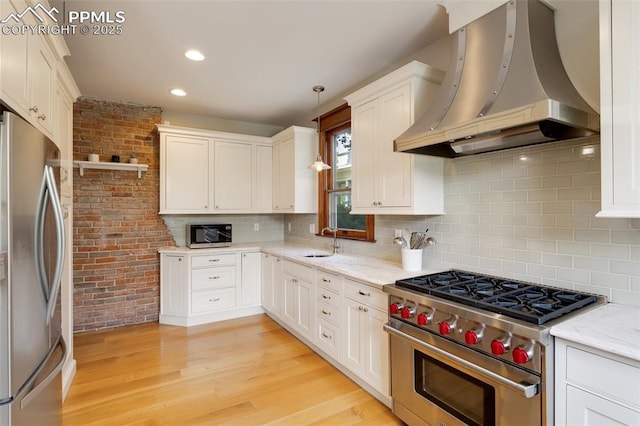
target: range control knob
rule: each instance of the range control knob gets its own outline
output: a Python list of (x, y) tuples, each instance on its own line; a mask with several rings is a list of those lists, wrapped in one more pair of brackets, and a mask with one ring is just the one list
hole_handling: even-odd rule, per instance
[(470, 345), (474, 345), (482, 341), (484, 328), (484, 324), (482, 326), (471, 329), (465, 332), (465, 342)]
[(393, 314), (398, 314), (400, 309), (401, 309), (398, 303), (392, 303), (390, 306), (390, 313)]
[(494, 339), (491, 343), (491, 352), (495, 355), (502, 355), (506, 353), (509, 349), (510, 341), (510, 339), (501, 338), (499, 339)]
[(401, 309), (401, 317), (405, 319), (411, 318), (415, 315), (416, 311), (416, 305), (412, 306), (414, 307), (410, 307), (406, 306)]
[(524, 364), (530, 361), (533, 356), (533, 347), (528, 349), (523, 346), (519, 346), (514, 349), (512, 353), (513, 359), (516, 364)]
[(430, 312), (425, 311), (418, 314), (417, 319), (417, 321), (418, 325), (425, 326), (432, 322), (434, 314), (435, 314), (435, 309), (432, 308)]
[(457, 321), (457, 317), (451, 317), (446, 320), (439, 323), (439, 330), (440, 334), (445, 335), (447, 335), (451, 333), (451, 331), (455, 329)]

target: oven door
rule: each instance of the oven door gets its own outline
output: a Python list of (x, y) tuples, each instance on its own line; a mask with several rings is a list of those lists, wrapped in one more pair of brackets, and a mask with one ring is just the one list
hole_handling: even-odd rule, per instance
[(541, 425), (542, 403), (540, 392), (541, 381), (540, 377), (448, 340), (393, 319), (384, 329), (390, 334), (391, 360), (391, 388), (395, 414), (409, 424), (452, 425)]

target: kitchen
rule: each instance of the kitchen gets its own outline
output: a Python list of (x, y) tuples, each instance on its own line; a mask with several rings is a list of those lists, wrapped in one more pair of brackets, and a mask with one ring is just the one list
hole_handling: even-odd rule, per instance
[[(360, 255), (400, 264), (400, 251), (392, 242), (397, 229), (428, 230), (438, 244), (426, 248), (423, 261), (425, 269), (435, 271), (457, 268), (604, 295), (615, 304), (638, 307), (638, 219), (594, 217), (601, 209), (600, 191), (605, 189), (601, 183), (600, 146), (596, 139), (585, 145), (584, 141), (573, 141), (445, 160), (443, 182), (446, 215), (376, 215), (376, 244), (340, 240), (341, 255)], [(150, 166), (142, 175), (154, 179), (136, 179), (136, 174), (118, 173), (102, 181), (88, 168), (81, 177), (76, 169), (73, 176), (74, 254), (74, 295), (63, 288), (63, 303), (73, 303), (73, 319), (62, 326), (69, 333), (157, 320), (160, 296), (158, 292), (160, 277), (156, 252), (158, 248), (185, 243), (185, 224), (196, 221), (233, 224), (233, 243), (254, 244), (283, 241), (324, 251), (328, 250), (327, 239), (316, 237), (308, 231), (318, 222), (316, 214), (264, 214), (166, 215), (159, 217), (157, 213), (161, 169), (158, 141), (150, 135), (157, 125), (169, 120), (169, 124), (204, 129), (198, 117), (107, 101), (80, 99), (74, 105), (74, 123), (73, 160), (83, 160), (95, 150), (105, 159), (116, 153), (127, 159), (135, 146), (141, 162)], [(229, 122), (219, 120), (213, 130), (236, 133)], [(446, 61), (441, 54), (422, 61), (442, 68)], [(365, 81), (369, 83), (403, 65), (406, 60)], [(96, 275), (97, 263), (109, 265), (114, 271)], [(129, 215), (136, 220), (122, 225), (122, 215)], [(117, 123), (123, 116), (129, 122), (123, 130)], [(449, 49), (437, 45), (434, 50), (447, 55)], [(107, 199), (111, 187), (117, 193), (112, 200)], [(271, 136), (280, 130), (268, 128), (266, 135)], [(97, 131), (103, 146), (95, 146), (96, 135)], [(310, 118), (315, 112), (315, 103), (308, 108)], [(583, 151), (583, 146), (592, 146), (596, 152)], [(104, 211), (103, 217), (96, 217), (95, 211)], [(323, 113), (335, 105), (324, 105)], [(306, 96), (314, 98), (308, 86)], [(100, 135), (100, 128), (112, 133)], [(341, 95), (335, 102), (344, 102)]]

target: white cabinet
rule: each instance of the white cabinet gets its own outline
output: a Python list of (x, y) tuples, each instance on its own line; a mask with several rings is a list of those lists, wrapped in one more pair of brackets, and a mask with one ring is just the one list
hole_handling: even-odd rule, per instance
[(252, 166), (253, 150), (251, 144), (241, 143), (232, 141), (216, 140), (214, 142), (215, 150), (214, 181), (215, 187), (214, 192), (215, 204), (215, 210), (226, 211), (250, 211), (252, 204)]
[(602, 207), (597, 217), (623, 217), (636, 218), (640, 217), (640, 82), (637, 77), (640, 73), (640, 29), (637, 24), (640, 20), (640, 2), (627, 0), (600, 0), (600, 46), (601, 150), (601, 161)]
[(273, 147), (273, 211), (285, 213), (317, 213), (317, 172), (309, 169), (309, 165), (314, 162), (317, 152), (318, 146), (316, 129), (293, 126), (272, 137)]
[(604, 352), (556, 337), (555, 363), (556, 367), (555, 388), (556, 402), (555, 423), (559, 425), (591, 426), (612, 425), (640, 425), (640, 366), (639, 362)]
[(183, 252), (161, 251), (160, 295), (161, 299), (159, 322), (163, 324), (190, 326), (259, 313), (263, 311), (260, 305), (260, 252), (206, 252), (194, 253), (188, 249)]
[(261, 261), (262, 263), (261, 254), (258, 250), (253, 252), (243, 252), (241, 256), (241, 282), (240, 291), (241, 289), (240, 304), (243, 306), (253, 306), (260, 305), (261, 301), (261, 280), (262, 276)]
[(264, 213), (271, 212), (272, 187), (271, 180), (271, 142), (269, 138), (170, 126), (158, 125), (160, 135), (160, 214), (225, 213)]
[(363, 214), (443, 214), (443, 158), (393, 152), (394, 139), (407, 129), (426, 108), (431, 101), (430, 97), (439, 83), (440, 73), (428, 66), (414, 61), (361, 89), (345, 98), (352, 107), (352, 213)]
[[(32, 124), (37, 127), (50, 138), (54, 140), (55, 124), (55, 116), (54, 112), (56, 64), (54, 56), (44, 37), (27, 31), (23, 34), (2, 34), (1, 38), (0, 79), (0, 95), (4, 101)], [(20, 14), (28, 7), (24, 1), (16, 0), (1, 1), (0, 12), (1, 16), (5, 17), (12, 13)], [(22, 19), (25, 24), (37, 24), (31, 14), (26, 14)]]
[(281, 258), (266, 253), (262, 253), (262, 258), (261, 267), (262, 271), (261, 282), (262, 289), (261, 293), (262, 307), (268, 312), (278, 317), (280, 316), (281, 296)]
[(309, 267), (288, 261), (283, 261), (282, 270), (282, 278), (283, 302), (281, 316), (283, 320), (303, 337), (311, 342), (315, 342), (314, 335), (315, 316), (314, 301), (314, 286), (313, 281), (309, 278), (313, 277), (313, 269)]
[(316, 337), (317, 345), (330, 356), (336, 360), (340, 360), (340, 350), (342, 315), (342, 276), (331, 273), (321, 270), (316, 270), (315, 278), (316, 288), (316, 292), (317, 332)]
[(344, 279), (344, 316), (343, 320), (344, 330), (342, 362), (348, 368), (361, 377), (373, 387), (384, 395), (390, 395), (389, 384), (389, 343), (388, 336), (383, 330), (383, 326), (388, 320), (387, 309), (387, 297), (383, 292), (377, 289), (356, 281)]
[(160, 208), (160, 213), (209, 213), (213, 194), (209, 164), (213, 155), (210, 139), (202, 137), (167, 134), (161, 137), (160, 146), (161, 153)]

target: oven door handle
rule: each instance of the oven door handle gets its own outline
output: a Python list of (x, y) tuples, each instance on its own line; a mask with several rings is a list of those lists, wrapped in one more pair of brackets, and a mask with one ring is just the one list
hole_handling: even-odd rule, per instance
[(434, 352), (450, 361), (460, 364), (476, 372), (487, 376), (495, 380), (517, 392), (523, 393), (526, 398), (534, 397), (538, 392), (538, 384), (523, 384), (515, 382), (498, 374), (470, 362), (436, 347), (429, 345), (414, 337), (406, 334), (388, 324), (382, 325), (386, 332), (409, 341), (430, 351)]

